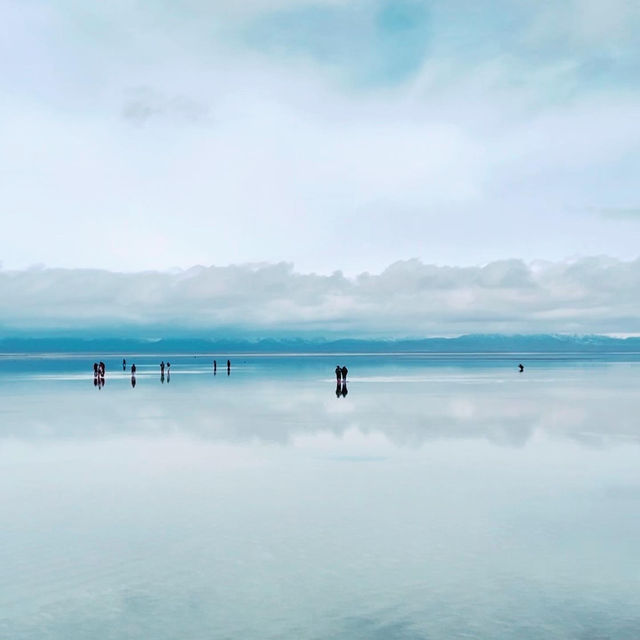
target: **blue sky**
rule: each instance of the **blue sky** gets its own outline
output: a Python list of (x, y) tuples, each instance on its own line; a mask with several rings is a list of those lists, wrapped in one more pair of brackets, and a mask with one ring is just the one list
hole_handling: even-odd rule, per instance
[(640, 4), (628, 0), (536, 2), (281, 0), (153, 2), (124, 0), (102, 3), (7, 0), (0, 7), (0, 226), (0, 260), (6, 272), (42, 265), (52, 268), (174, 272), (198, 265), (289, 264), (298, 274), (381, 274), (394, 262), (415, 259), (425, 266), (475, 267), (515, 258), (531, 268), (537, 260), (566, 265), (590, 256), (605, 256), (631, 264), (638, 256), (640, 148), (640, 36)]

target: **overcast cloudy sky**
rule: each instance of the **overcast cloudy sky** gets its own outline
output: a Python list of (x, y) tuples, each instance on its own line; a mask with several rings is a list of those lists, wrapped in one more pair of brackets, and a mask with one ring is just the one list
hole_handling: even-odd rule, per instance
[[(169, 1), (4, 0), (0, 2), (0, 256), (4, 280), (31, 266), (102, 269), (116, 272), (286, 262), (290, 275), (317, 273), (320, 278), (340, 269), (357, 288), (359, 273), (382, 274), (393, 263), (477, 268), (515, 258), (517, 273), (540, 273), (535, 261), (546, 261), (545, 274), (565, 272), (573, 264), (597, 264), (611, 276), (610, 259), (580, 262), (584, 257), (608, 255), (627, 276), (612, 288), (629, 287), (629, 273), (636, 273), (640, 224), (640, 73), (640, 4), (634, 0), (483, 1), (473, 0), (265, 0)], [(348, 298), (339, 295), (327, 309), (330, 317), (351, 318)], [(513, 307), (527, 293), (522, 282), (504, 300)], [(22, 313), (0, 301), (4, 322)], [(572, 303), (560, 297), (553, 303), (565, 313)], [(55, 277), (56, 272), (31, 270), (30, 277)], [(620, 306), (634, 292), (633, 287), (622, 290)]]

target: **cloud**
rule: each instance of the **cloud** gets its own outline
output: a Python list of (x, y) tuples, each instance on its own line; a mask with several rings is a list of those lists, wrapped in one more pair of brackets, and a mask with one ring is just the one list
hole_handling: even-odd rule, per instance
[(350, 279), (338, 271), (329, 276), (296, 272), (291, 264), (251, 264), (223, 267), (195, 267), (186, 271), (126, 273), (85, 270), (37, 269), (22, 271), (0, 271), (0, 323), (5, 331), (87, 330), (141, 333), (159, 331), (167, 335), (186, 330), (204, 333), (210, 331), (244, 333), (251, 335), (311, 333), (317, 335), (413, 337), (481, 332), (508, 332), (632, 333), (640, 331), (640, 260), (626, 262), (611, 258), (595, 257), (572, 261), (524, 263), (520, 260), (496, 261), (481, 267), (454, 267), (427, 265), (416, 259), (394, 263), (379, 274), (364, 273)]
[(130, 88), (126, 93), (127, 95), (122, 111), (123, 118), (133, 124), (141, 126), (147, 123), (152, 117), (166, 117), (189, 122), (201, 122), (206, 120), (209, 114), (208, 106), (184, 96), (167, 97), (149, 87), (142, 87)]
[(601, 215), (606, 217), (624, 219), (636, 219), (640, 220), (640, 207), (587, 207), (587, 211)]
[(634, 236), (620, 233), (618, 220), (567, 210), (566, 203), (636, 203), (640, 140), (638, 77), (637, 9), (616, 1), (605, 19), (592, 1), (585, 18), (574, 3), (482, 3), (404, 0), (400, 2), (291, 1), (146, 3), (118, 0), (87, 9), (86, 3), (75, 0), (63, 4), (8, 2), (0, 10), (6, 37), (0, 43), (0, 193), (0, 258), (7, 267), (19, 269), (40, 261), (52, 266), (131, 270), (285, 260), (305, 271), (357, 273), (412, 256), (442, 264), (473, 265), (515, 255), (525, 260), (605, 253), (629, 260), (638, 254)]

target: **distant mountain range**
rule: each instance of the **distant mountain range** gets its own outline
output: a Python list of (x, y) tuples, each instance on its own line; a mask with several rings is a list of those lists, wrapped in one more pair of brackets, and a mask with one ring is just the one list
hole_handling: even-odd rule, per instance
[(131, 353), (149, 354), (192, 353), (390, 353), (396, 352), (459, 353), (525, 353), (529, 352), (548, 353), (585, 353), (640, 352), (640, 337), (616, 338), (598, 335), (581, 336), (548, 334), (525, 335), (473, 334), (452, 338), (434, 338), (387, 340), (365, 339), (333, 339), (329, 340), (298, 338), (232, 339), (202, 338), (166, 338), (150, 340), (127, 338), (41, 337), (37, 338), (17, 337), (0, 338), (0, 353), (76, 353), (94, 352), (118, 354)]

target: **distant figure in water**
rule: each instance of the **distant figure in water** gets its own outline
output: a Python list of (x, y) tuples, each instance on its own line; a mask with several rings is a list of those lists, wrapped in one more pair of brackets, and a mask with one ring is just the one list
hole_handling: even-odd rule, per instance
[(93, 364), (94, 377), (98, 376), (98, 364), (99, 363), (95, 362)]
[(170, 366), (170, 362), (167, 362), (166, 365), (167, 371), (167, 375), (169, 375)]
[(213, 367), (214, 375), (216, 375), (217, 369), (217, 362), (215, 359), (213, 362)]
[(342, 370), (340, 366), (338, 365), (337, 365), (335, 370), (336, 376), (336, 380), (339, 385), (341, 380), (342, 374)]
[(518, 367), (519, 367), (519, 371), (522, 372), (524, 371), (524, 366), (521, 364), (519, 364)]
[(105, 375), (105, 366), (104, 362), (100, 361), (99, 365), (99, 369), (101, 377), (104, 377)]
[(343, 383), (346, 383), (347, 379), (348, 370), (346, 366), (343, 366), (341, 370)]
[(123, 358), (122, 364), (123, 370), (124, 372), (126, 369), (126, 359)]
[(230, 360), (227, 360), (227, 370), (228, 376), (230, 373), (231, 364)]
[(165, 364), (163, 360), (160, 365), (161, 374), (164, 376)]
[[(136, 370), (136, 366), (134, 362), (131, 366), (131, 369), (132, 377), (135, 376)], [(135, 386), (135, 385), (136, 384), (132, 385)]]
[(136, 379), (135, 375), (132, 375), (131, 378), (131, 385), (134, 389), (136, 385)]

